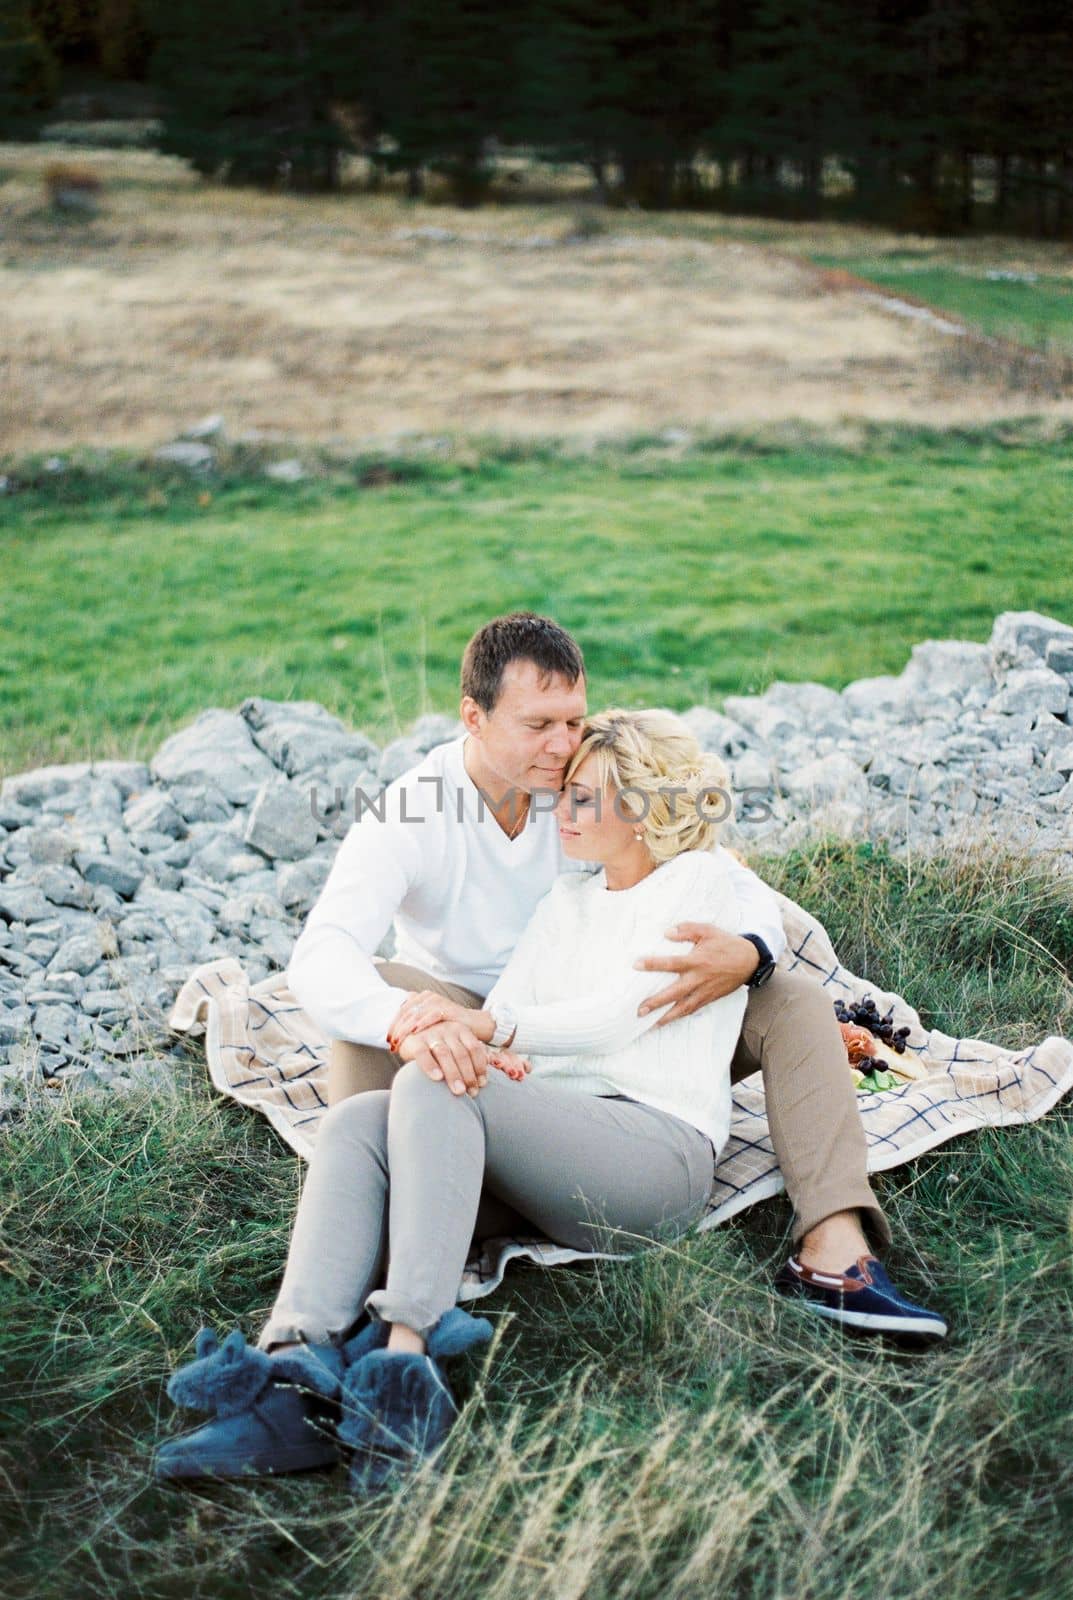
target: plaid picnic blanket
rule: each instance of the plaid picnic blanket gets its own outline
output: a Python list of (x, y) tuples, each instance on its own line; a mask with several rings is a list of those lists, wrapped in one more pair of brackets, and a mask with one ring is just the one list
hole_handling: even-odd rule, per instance
[[(987, 1126), (1007, 1126), (1038, 1120), (1073, 1086), (1073, 1042), (1054, 1036), (1020, 1052), (923, 1028), (915, 1010), (900, 996), (881, 991), (843, 968), (822, 925), (795, 903), (778, 896), (789, 943), (779, 965), (810, 973), (835, 997), (851, 1002), (871, 994), (882, 1012), (893, 1004), (896, 1026), (909, 1025), (908, 1048), (928, 1070), (928, 1075), (892, 1090), (859, 1094), (859, 1107), (867, 1135), (869, 1172), (888, 1170), (962, 1134)], [(211, 1081), (221, 1093), (262, 1113), (299, 1157), (309, 1158), (327, 1101), (324, 1091), (330, 1045), (289, 992), (284, 975), (273, 975), (251, 987), (239, 961), (228, 957), (197, 967), (181, 989), (168, 1020), (175, 1033), (204, 1037)], [(734, 1085), (731, 1134), (716, 1166), (712, 1198), (697, 1231), (712, 1227), (784, 1188), (768, 1130), (760, 1074)], [(459, 1298), (463, 1302), (488, 1294), (502, 1281), (508, 1262), (520, 1256), (543, 1266), (594, 1258), (594, 1254), (563, 1247), (542, 1238), (489, 1239), (468, 1260)]]

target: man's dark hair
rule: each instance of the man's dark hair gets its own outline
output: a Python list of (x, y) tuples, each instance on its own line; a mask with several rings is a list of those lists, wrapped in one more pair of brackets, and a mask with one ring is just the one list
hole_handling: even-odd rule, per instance
[(530, 612), (517, 612), (491, 620), (473, 635), (464, 652), (461, 673), (461, 693), (476, 701), (486, 713), (491, 713), (500, 694), (504, 669), (513, 660), (529, 660), (539, 669), (541, 688), (547, 687), (552, 675), (562, 676), (573, 686), (585, 673), (582, 650), (570, 635), (551, 620)]

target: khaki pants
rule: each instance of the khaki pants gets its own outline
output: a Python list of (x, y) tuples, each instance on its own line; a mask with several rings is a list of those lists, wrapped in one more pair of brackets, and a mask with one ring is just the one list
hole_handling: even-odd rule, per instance
[[(891, 1245), (890, 1228), (870, 1186), (866, 1171), (867, 1143), (830, 994), (809, 977), (777, 970), (767, 984), (750, 993), (741, 1036), (732, 1062), (731, 1077), (734, 1083), (758, 1070), (762, 1073), (771, 1139), (794, 1212), (792, 1235), (795, 1249), (812, 1227), (837, 1211), (857, 1209), (881, 1247)], [(386, 1049), (333, 1040), (327, 1085), (330, 1106), (364, 1090), (389, 1088), (398, 1068), (397, 1059)], [(444, 983), (404, 963), (385, 963), (379, 968), (386, 983), (407, 990), (429, 989), (469, 1007), (480, 1008), (481, 998), (467, 989)], [(489, 1216), (486, 1233), (512, 1230), (495, 1228)]]

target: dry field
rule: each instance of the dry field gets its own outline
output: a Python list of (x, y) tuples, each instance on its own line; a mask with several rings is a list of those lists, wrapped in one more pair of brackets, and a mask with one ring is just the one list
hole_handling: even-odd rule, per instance
[(350, 444), (444, 431), (523, 436), (611, 437), (676, 425), (715, 431), (798, 418), (834, 426), (848, 419), (983, 422), (1014, 414), (1073, 415), (1073, 400), (1035, 392), (997, 362), (965, 363), (965, 341), (867, 302), (847, 283), (807, 265), (797, 254), (846, 230), (796, 230), (714, 217), (605, 216), (606, 232), (570, 241), (575, 205), (493, 206), (474, 212), (368, 195), (315, 199), (237, 192), (204, 184), (175, 161), (144, 152), (77, 152), (106, 184), (103, 212), (91, 223), (57, 220), (45, 206), (41, 176), (57, 149), (0, 145), (0, 450), (11, 453), (86, 443), (154, 446), (207, 413), (223, 413), (229, 430)]

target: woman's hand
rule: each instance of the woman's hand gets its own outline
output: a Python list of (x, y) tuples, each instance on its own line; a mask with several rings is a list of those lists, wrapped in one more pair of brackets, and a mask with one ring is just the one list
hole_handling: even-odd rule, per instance
[[(448, 1020), (441, 1024), (409, 1033), (398, 1046), (397, 1053), (404, 1061), (414, 1060), (431, 1080), (444, 1082), (453, 1093), (475, 1095), (486, 1085), (489, 1060), (489, 1049), (464, 1023)], [(467, 1016), (466, 1008), (458, 1008)]]
[(494, 1031), (494, 1022), (488, 1014), (462, 1005), (432, 991), (417, 991), (403, 1003), (387, 1031), (388, 1049), (398, 1052), (403, 1041), (415, 1032), (427, 1031), (430, 1027), (449, 1022), (463, 1024), (485, 1042), (491, 1038)]
[(501, 1072), (513, 1081), (522, 1082), (531, 1070), (531, 1063), (511, 1050), (502, 1048), (488, 1051), (489, 1064)]

